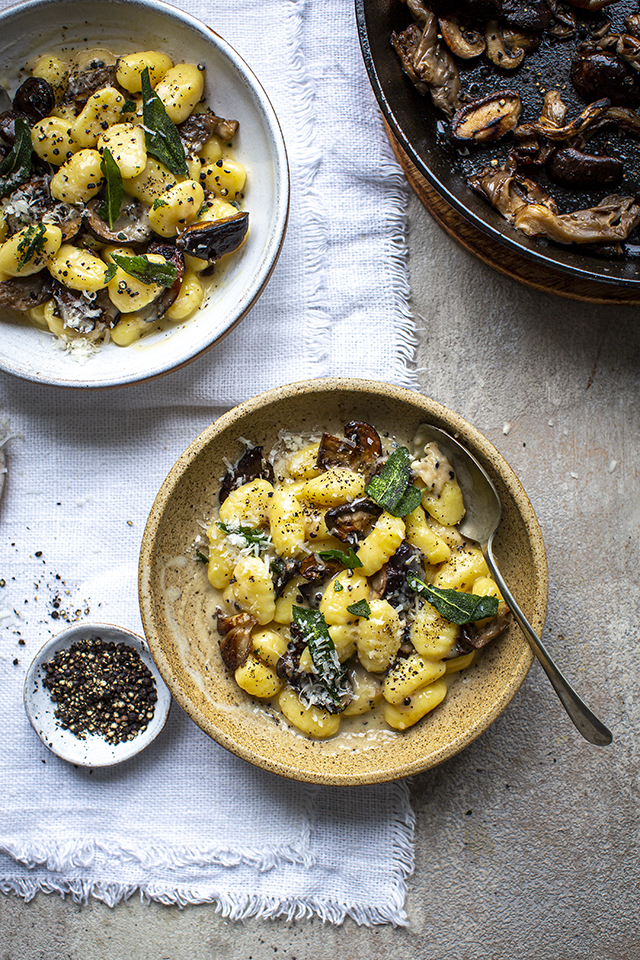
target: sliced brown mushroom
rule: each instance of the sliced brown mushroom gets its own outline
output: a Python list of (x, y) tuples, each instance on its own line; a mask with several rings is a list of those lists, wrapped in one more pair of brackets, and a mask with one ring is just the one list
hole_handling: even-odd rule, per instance
[(230, 671), (234, 671), (246, 663), (252, 647), (251, 632), (258, 622), (256, 618), (247, 612), (243, 612), (230, 616), (224, 616), (218, 608), (217, 615), (217, 629), (220, 636), (219, 645), (224, 664)]
[(115, 62), (107, 64), (107, 58), (101, 57), (91, 57), (87, 62), (77, 64), (70, 73), (65, 98), (66, 102), (72, 101), (79, 111), (87, 100), (95, 91), (107, 86), (117, 86), (117, 67)]
[(454, 116), (451, 123), (452, 136), (458, 140), (481, 142), (494, 142), (515, 129), (522, 110), (522, 100), (516, 92), (508, 91), (498, 91), (466, 105), (460, 108)]
[(547, 169), (552, 178), (558, 182), (569, 186), (578, 185), (589, 186), (593, 185), (610, 186), (618, 183), (622, 180), (624, 172), (624, 164), (620, 159), (608, 156), (586, 154), (572, 147), (565, 147), (554, 152), (547, 165)]
[(146, 242), (151, 236), (153, 232), (149, 221), (148, 208), (137, 200), (127, 198), (112, 228), (101, 217), (100, 210), (103, 205), (103, 199), (96, 197), (88, 202), (85, 208), (84, 218), (87, 227), (94, 237), (103, 242), (115, 244), (130, 244), (134, 245)]
[(382, 512), (382, 508), (372, 500), (362, 497), (336, 507), (330, 508), (325, 515), (325, 522), (329, 533), (343, 542), (355, 547), (362, 538), (366, 537)]
[(499, 68), (505, 70), (513, 70), (520, 66), (524, 59), (525, 55), (525, 50), (521, 48), (516, 48), (512, 50), (508, 50), (503, 36), (502, 29), (494, 19), (488, 23), (485, 30), (486, 48), (486, 54), (493, 64)]
[(259, 478), (272, 482), (274, 478), (273, 468), (270, 462), (262, 456), (262, 446), (255, 446), (247, 449), (234, 466), (225, 475), (221, 484), (218, 496), (220, 505), (225, 501), (231, 492), (246, 483)]
[(20, 86), (13, 97), (13, 109), (18, 112), (27, 115), (32, 123), (40, 120), (50, 115), (55, 106), (55, 94), (49, 83), (42, 78), (28, 77)]
[(345, 439), (341, 439), (327, 433), (323, 433), (317, 457), (317, 465), (319, 469), (326, 470), (337, 467), (346, 467), (364, 475), (367, 480), (371, 479), (378, 468), (382, 450), (380, 438), (376, 430), (371, 425), (361, 421), (351, 421), (345, 428)]
[(334, 559), (324, 559), (314, 553), (305, 558), (299, 566), (300, 574), (308, 581), (313, 582), (321, 582), (333, 576), (345, 568), (340, 562)]
[(483, 35), (477, 31), (469, 28), (461, 27), (459, 18), (453, 17), (438, 17), (439, 28), (443, 38), (451, 52), (456, 56), (466, 60), (478, 57), (485, 51), (486, 43)]
[(249, 212), (240, 212), (232, 216), (223, 219), (212, 221), (201, 221), (188, 225), (176, 239), (175, 243), (178, 250), (195, 257), (212, 263), (218, 260), (223, 256), (236, 250), (243, 242), (248, 232), (249, 222)]
[(526, 53), (534, 50), (539, 47), (541, 40), (541, 35), (538, 33), (525, 31), (506, 26), (502, 26), (503, 39), (507, 48), (512, 51), (518, 49), (522, 49)]
[(52, 297), (53, 281), (48, 271), (44, 270), (30, 276), (22, 278), (13, 278), (0, 282), (0, 307), (24, 311), (47, 302)]

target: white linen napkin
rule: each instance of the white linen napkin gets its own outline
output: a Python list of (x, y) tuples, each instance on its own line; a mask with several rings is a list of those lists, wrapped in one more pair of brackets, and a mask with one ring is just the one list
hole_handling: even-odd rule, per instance
[(278, 384), (327, 375), (362, 376), (414, 386), (408, 364), (413, 348), (404, 247), (404, 181), (390, 151), (362, 63), (351, 0), (219, 0), (213, 9), (195, 1), (178, 4), (222, 34), (252, 66), (273, 102), (287, 142), (292, 174), (292, 209), (287, 241), (271, 282), (255, 309), (221, 345), (188, 367), (151, 384), (106, 393), (58, 391), (0, 375), (0, 408), (14, 436), (7, 445), (8, 474), (0, 509), (0, 708), (4, 722), (0, 759), (0, 890), (31, 897), (39, 890), (67, 893), (79, 900), (92, 896), (113, 904), (133, 893), (173, 904), (212, 902), (228, 917), (316, 915), (336, 923), (351, 915), (358, 923), (404, 923), (405, 880), (413, 865), (413, 820), (405, 784), (392, 784), (350, 790), (305, 786), (270, 775), (229, 754), (208, 738), (174, 703), (166, 730), (143, 754), (113, 769), (77, 769), (49, 753), (29, 726), (21, 703), (25, 669), (40, 645), (69, 621), (111, 621), (141, 632), (136, 590), (136, 565), (144, 523), (156, 493), (173, 462), (194, 437), (230, 405)]

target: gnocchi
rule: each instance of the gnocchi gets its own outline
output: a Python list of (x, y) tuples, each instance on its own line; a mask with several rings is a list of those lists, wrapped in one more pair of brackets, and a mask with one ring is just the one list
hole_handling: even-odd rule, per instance
[(207, 527), (208, 556), (199, 555), (207, 564), (209, 585), (217, 592), (217, 621), (222, 659), (240, 688), (278, 714), (302, 735), (317, 739), (332, 737), (352, 724), (401, 732), (422, 720), (445, 699), (449, 685), (474, 662), (476, 651), (508, 623), (508, 611), (478, 546), (462, 536), (456, 526), (465, 511), (462, 493), (453, 468), (435, 445), (416, 441), (413, 453), (390, 438), (385, 449), (374, 427), (355, 421), (345, 427), (346, 443), (327, 433), (279, 442), (265, 458), (261, 447), (250, 447), (221, 481), (219, 505)]
[[(194, 316), (206, 300), (217, 262), (240, 251), (248, 234), (248, 213), (243, 210), (247, 171), (233, 151), (238, 122), (215, 116), (205, 101), (205, 67), (201, 64), (175, 62), (164, 50), (131, 51), (118, 56), (107, 50), (58, 54), (45, 52), (31, 63), (31, 75), (15, 90), (16, 143), (4, 151), (10, 175), (0, 181), (0, 306), (14, 310), (38, 329), (49, 331), (65, 343), (97, 349), (107, 341), (124, 348), (163, 324), (180, 323)], [(80, 348), (66, 353), (86, 358)], [(29, 97), (29, 110), (20, 109)]]

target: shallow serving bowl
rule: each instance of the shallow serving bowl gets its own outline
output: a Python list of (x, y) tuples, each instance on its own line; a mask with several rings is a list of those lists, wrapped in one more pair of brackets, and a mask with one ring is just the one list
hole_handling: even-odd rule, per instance
[(121, 348), (109, 343), (82, 365), (58, 349), (52, 336), (0, 313), (0, 369), (29, 380), (65, 387), (115, 387), (151, 379), (187, 364), (216, 344), (242, 320), (261, 294), (277, 261), (286, 229), (289, 201), (289, 179), (286, 149), (276, 115), (255, 74), (229, 44), (208, 27), (183, 11), (157, 0), (32, 0), (0, 12), (1, 83), (12, 93), (19, 84), (18, 71), (38, 54), (104, 46), (116, 54), (160, 48), (176, 61), (203, 63), (206, 67), (205, 99), (217, 114), (241, 122), (234, 144), (237, 158), (248, 168), (245, 208), (251, 217), (247, 242), (214, 283), (207, 302), (192, 319), (148, 335), (130, 347)]
[[(73, 764), (94, 767), (111, 766), (129, 759), (143, 750), (156, 739), (165, 726), (171, 705), (171, 695), (160, 675), (143, 638), (130, 631), (112, 624), (98, 623), (78, 623), (69, 627), (46, 642), (36, 655), (26, 674), (24, 689), (24, 704), (27, 715), (34, 729), (42, 741), (54, 754)], [(83, 740), (59, 725), (55, 716), (56, 707), (43, 683), (46, 674), (43, 666), (57, 654), (83, 639), (100, 639), (106, 642), (127, 645), (135, 649), (152, 674), (157, 694), (153, 717), (146, 728), (132, 739), (112, 745), (99, 735), (87, 735)]]
[(547, 569), (543, 542), (532, 506), (512, 470), (491, 444), (464, 420), (430, 399), (401, 388), (366, 380), (325, 379), (279, 387), (244, 403), (224, 415), (197, 437), (174, 465), (155, 500), (143, 538), (139, 569), (139, 586), (142, 617), (151, 652), (174, 697), (198, 725), (216, 741), (239, 756), (267, 770), (302, 781), (341, 785), (379, 782), (407, 776), (442, 762), (475, 739), (505, 708), (522, 683), (533, 659), (528, 645), (514, 625), (453, 685), (442, 705), (408, 731), (382, 740), (360, 738), (355, 749), (327, 741), (312, 741), (275, 722), (255, 707), (222, 666), (212, 613), (216, 612), (200, 565), (195, 557), (194, 542), (212, 513), (220, 480), (227, 468), (244, 450), (240, 436), (269, 449), (276, 441), (280, 430), (299, 431), (335, 430), (352, 419), (364, 420), (402, 441), (410, 441), (420, 423), (428, 422), (456, 433), (491, 474), (501, 497), (504, 513), (495, 549), (503, 574), (536, 629), (542, 631), (547, 603)]

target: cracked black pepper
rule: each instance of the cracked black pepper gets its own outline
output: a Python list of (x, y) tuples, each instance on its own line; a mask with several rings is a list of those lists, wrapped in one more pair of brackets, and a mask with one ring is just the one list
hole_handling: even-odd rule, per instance
[(43, 683), (56, 706), (55, 715), (60, 726), (69, 730), (80, 739), (85, 739), (87, 734), (96, 734), (105, 738), (108, 743), (115, 744), (132, 739), (146, 728), (153, 716), (157, 695), (155, 683), (151, 673), (135, 649), (124, 643), (117, 643), (95, 638), (76, 641), (68, 648), (60, 651), (42, 666), (45, 672)]

